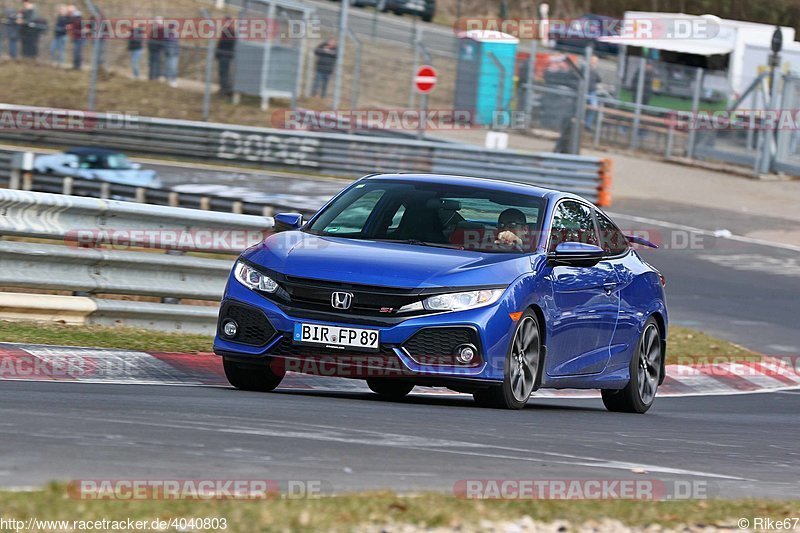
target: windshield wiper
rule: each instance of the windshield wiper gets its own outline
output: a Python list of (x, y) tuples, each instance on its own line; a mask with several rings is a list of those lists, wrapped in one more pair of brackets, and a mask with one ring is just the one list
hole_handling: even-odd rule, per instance
[(414, 245), (434, 247), (452, 249), (463, 250), (463, 246), (446, 243), (438, 243), (425, 241), (417, 239), (370, 239), (379, 242), (388, 242), (404, 244), (410, 244)]

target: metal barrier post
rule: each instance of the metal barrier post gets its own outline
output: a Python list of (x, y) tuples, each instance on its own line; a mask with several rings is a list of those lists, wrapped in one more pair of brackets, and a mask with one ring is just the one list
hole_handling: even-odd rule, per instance
[(415, 106), (415, 98), (416, 94), (414, 78), (419, 66), (419, 62), (420, 46), (422, 38), (421, 34), (421, 30), (416, 23), (416, 19), (414, 19), (413, 26), (413, 65), (412, 69), (408, 105), (408, 109), (413, 109)]
[(646, 58), (642, 56), (639, 62), (638, 76), (634, 114), (634, 121), (631, 133), (630, 146), (631, 149), (635, 149), (638, 145), (638, 141), (642, 109), (642, 103), (645, 81), (645, 72), (647, 64)]
[[(262, 110), (266, 110), (268, 107), (269, 97), (268, 80), (268, 76), (271, 60), (272, 40), (273, 36), (267, 35), (262, 61), (262, 67), (260, 84), (261, 100), (261, 106)], [(269, 2), (267, 19), (271, 21), (275, 20), (276, 10), (276, 6), (274, 2)]]
[[(695, 83), (692, 102), (692, 111), (694, 116), (696, 117), (699, 110), (700, 100), (702, 89), (704, 72), (702, 67), (696, 68)], [(689, 158), (694, 158), (694, 153), (696, 138), (696, 128), (692, 126), (688, 135), (686, 156)], [(670, 134), (672, 133), (672, 129), (670, 129)]]
[(591, 71), (591, 60), (593, 53), (593, 46), (587, 46), (584, 51), (584, 62), (582, 72), (582, 78), (579, 83), (575, 113), (575, 124), (572, 131), (571, 148), (570, 153), (578, 155), (580, 152), (582, 132), (584, 125)]
[(335, 68), (335, 80), (332, 110), (338, 111), (341, 100), (341, 89), (343, 68), (343, 64), (345, 56), (345, 47), (347, 35), (349, 0), (340, 2), (340, 12), (338, 38), (337, 52)]
[(357, 109), (360, 90), (361, 62), (362, 60), (362, 43), (355, 33), (350, 29), (348, 29), (348, 35), (353, 41), (355, 45), (354, 70), (351, 83), (351, 96), (350, 109)]
[[(210, 115), (211, 89), (213, 75), (213, 65), (214, 59), (215, 43), (213, 39), (208, 40), (206, 55), (205, 80), (203, 103), (203, 120), (208, 122)], [(210, 20), (212, 15), (205, 9), (201, 9), (201, 13), (204, 19)]]
[(102, 17), (99, 11), (90, 0), (87, 5), (95, 22), (93, 26), (94, 35), (92, 57), (92, 61), (89, 88), (87, 109), (94, 112), (96, 104), (96, 96), (98, 73), (100, 66), (102, 40), (99, 36), (99, 27), (102, 22)]

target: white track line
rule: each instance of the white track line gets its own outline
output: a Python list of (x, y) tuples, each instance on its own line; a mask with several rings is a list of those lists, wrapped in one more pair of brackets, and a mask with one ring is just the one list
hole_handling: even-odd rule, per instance
[(670, 222), (661, 220), (620, 213), (607, 212), (611, 217), (630, 220), (641, 223), (696, 233), (712, 237), (731, 240), (744, 243), (770, 247), (798, 252), (800, 252), (800, 246), (761, 239), (737, 235), (720, 235), (717, 231), (704, 229)]

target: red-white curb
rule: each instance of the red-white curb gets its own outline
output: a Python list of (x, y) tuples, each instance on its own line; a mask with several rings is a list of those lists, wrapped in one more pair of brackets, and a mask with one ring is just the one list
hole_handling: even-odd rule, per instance
[[(50, 381), (92, 383), (179, 385), (188, 386), (228, 386), (219, 357), (211, 353), (191, 354), (148, 352), (95, 348), (0, 343), (0, 380)], [(666, 380), (659, 389), (659, 396), (673, 396), (720, 395), (772, 391), (800, 387), (800, 358), (759, 356), (756, 360), (748, 358), (740, 362), (718, 362), (696, 365), (668, 365)], [(281, 385), (281, 389), (351, 392), (367, 392), (367, 388), (363, 380), (298, 374), (289, 372)], [(541, 389), (535, 393), (535, 397), (598, 397), (598, 391)], [(414, 394), (450, 395), (457, 394), (446, 389), (425, 387), (416, 387)]]

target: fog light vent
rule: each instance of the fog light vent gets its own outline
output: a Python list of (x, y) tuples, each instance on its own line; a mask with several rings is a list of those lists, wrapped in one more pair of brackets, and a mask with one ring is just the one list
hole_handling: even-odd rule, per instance
[(467, 345), (462, 345), (457, 348), (456, 358), (458, 362), (465, 364), (471, 363), (475, 357), (477, 352), (477, 348), (470, 344), (465, 344)]

